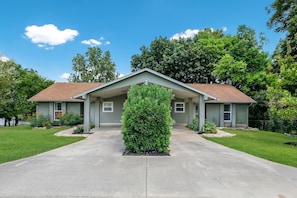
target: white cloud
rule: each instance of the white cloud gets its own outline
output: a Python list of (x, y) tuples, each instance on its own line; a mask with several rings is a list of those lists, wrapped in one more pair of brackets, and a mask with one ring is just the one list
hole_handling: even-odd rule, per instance
[(53, 47), (54, 46), (63, 44), (69, 41), (72, 41), (79, 34), (77, 30), (68, 29), (60, 30), (54, 25), (52, 24), (46, 24), (42, 26), (31, 25), (33, 26), (28, 26), (24, 29), (26, 30), (25, 34), (31, 41), (32, 42), (38, 45), (38, 47), (49, 49), (52, 49)]
[(90, 39), (88, 40), (84, 40), (80, 43), (87, 45), (92, 46), (98, 46), (102, 44), (100, 41), (94, 39)]
[(9, 61), (10, 59), (9, 58), (2, 55), (0, 55), (0, 61), (5, 62)]
[(68, 73), (64, 73), (59, 77), (62, 79), (67, 79), (67, 81), (70, 76), (70, 74)]
[(227, 31), (227, 27), (222, 27), (222, 31), (225, 32)]
[(101, 36), (98, 40), (94, 39), (84, 40), (80, 43), (87, 45), (88, 45), (92, 47), (97, 46), (99, 46), (103, 44), (105, 45), (109, 45), (112, 43), (109, 41), (105, 41), (104, 42), (105, 38)]
[(194, 36), (194, 35), (198, 34), (200, 30), (196, 29), (188, 29), (184, 32), (174, 34), (171, 38), (171, 40), (176, 39), (176, 40), (180, 38), (193, 38)]

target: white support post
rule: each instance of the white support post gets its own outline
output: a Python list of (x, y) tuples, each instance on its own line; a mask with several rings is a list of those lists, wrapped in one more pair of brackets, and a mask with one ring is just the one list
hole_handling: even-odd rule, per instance
[(203, 129), (205, 122), (205, 104), (204, 97), (205, 96), (201, 95), (199, 97), (199, 131), (202, 132), (203, 130)]
[(191, 124), (193, 120), (193, 114), (194, 108), (192, 98), (189, 98), (188, 107), (188, 124)]
[(100, 126), (100, 99), (98, 96), (95, 101), (95, 107), (94, 109), (95, 113), (94, 111), (95, 117), (95, 128), (99, 128)]
[(90, 131), (90, 96), (88, 95), (85, 96), (84, 107), (84, 133), (86, 133)]
[(232, 118), (232, 126), (233, 128), (236, 127), (237, 123), (236, 122), (236, 116), (237, 118), (236, 111), (236, 104), (231, 104), (232, 106), (231, 110), (232, 110), (231, 116), (232, 116), (231, 120)]

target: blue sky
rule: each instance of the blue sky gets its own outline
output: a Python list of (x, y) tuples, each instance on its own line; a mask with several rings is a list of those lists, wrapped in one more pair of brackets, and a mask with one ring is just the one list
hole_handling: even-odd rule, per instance
[(0, 0), (1, 5), (0, 20), (1, 24), (0, 39), (0, 54), (2, 59), (11, 59), (25, 68), (31, 68), (37, 71), (42, 76), (57, 82), (67, 81), (67, 74), (72, 73), (72, 59), (77, 53), (84, 54), (90, 46), (99, 46), (103, 51), (110, 50), (112, 61), (116, 63), (116, 71), (125, 75), (131, 72), (131, 56), (139, 53), (142, 45), (148, 46), (153, 40), (160, 36), (170, 38), (177, 34), (182, 34), (190, 36), (194, 32), (205, 28), (222, 29), (227, 34), (235, 34), (238, 26), (244, 24), (254, 29), (258, 33), (263, 32), (269, 42), (263, 50), (272, 53), (282, 35), (267, 28), (266, 23), (270, 16), (265, 12), (265, 7), (271, 4), (274, 0), (117, 0), (21, 0)]

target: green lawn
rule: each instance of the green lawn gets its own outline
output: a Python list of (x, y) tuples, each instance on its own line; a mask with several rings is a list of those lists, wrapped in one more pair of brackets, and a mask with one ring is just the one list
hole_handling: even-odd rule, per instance
[(58, 137), (53, 135), (59, 131), (63, 130), (66, 128), (44, 129), (33, 129), (29, 126), (18, 126), (16, 127), (0, 127), (0, 163), (2, 163), (31, 156), (59, 147), (78, 141), (83, 139), (83, 137)]
[(224, 129), (224, 131), (236, 134), (236, 136), (230, 137), (219, 138), (209, 137), (204, 137), (207, 139), (234, 149), (242, 151), (268, 160), (295, 167), (297, 167), (297, 146), (287, 145), (283, 143), (288, 142), (297, 142), (297, 137), (293, 137), (287, 136), (283, 134), (270, 132), (260, 131), (231, 130)]

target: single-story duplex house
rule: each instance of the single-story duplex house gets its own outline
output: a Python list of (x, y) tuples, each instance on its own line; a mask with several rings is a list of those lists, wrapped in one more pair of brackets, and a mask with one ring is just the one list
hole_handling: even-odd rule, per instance
[(91, 122), (97, 127), (109, 124), (121, 124), (121, 117), (123, 110), (123, 104), (127, 97), (127, 93), (131, 85), (136, 84), (144, 84), (153, 83), (172, 90), (174, 97), (172, 100), (172, 110), (171, 115), (176, 124), (188, 124), (192, 122), (195, 117), (199, 117), (200, 131), (203, 130), (205, 119), (213, 122), (219, 127), (248, 127), (249, 105), (256, 102), (254, 100), (231, 85), (223, 84), (186, 84), (159, 73), (150, 69), (145, 68), (132, 73), (123, 77), (107, 83), (55, 83), (28, 100), (37, 103), (36, 111), (36, 115), (44, 115), (49, 117), (50, 121), (54, 121), (61, 114), (68, 112), (72, 112), (84, 116), (84, 132), (90, 131)]

